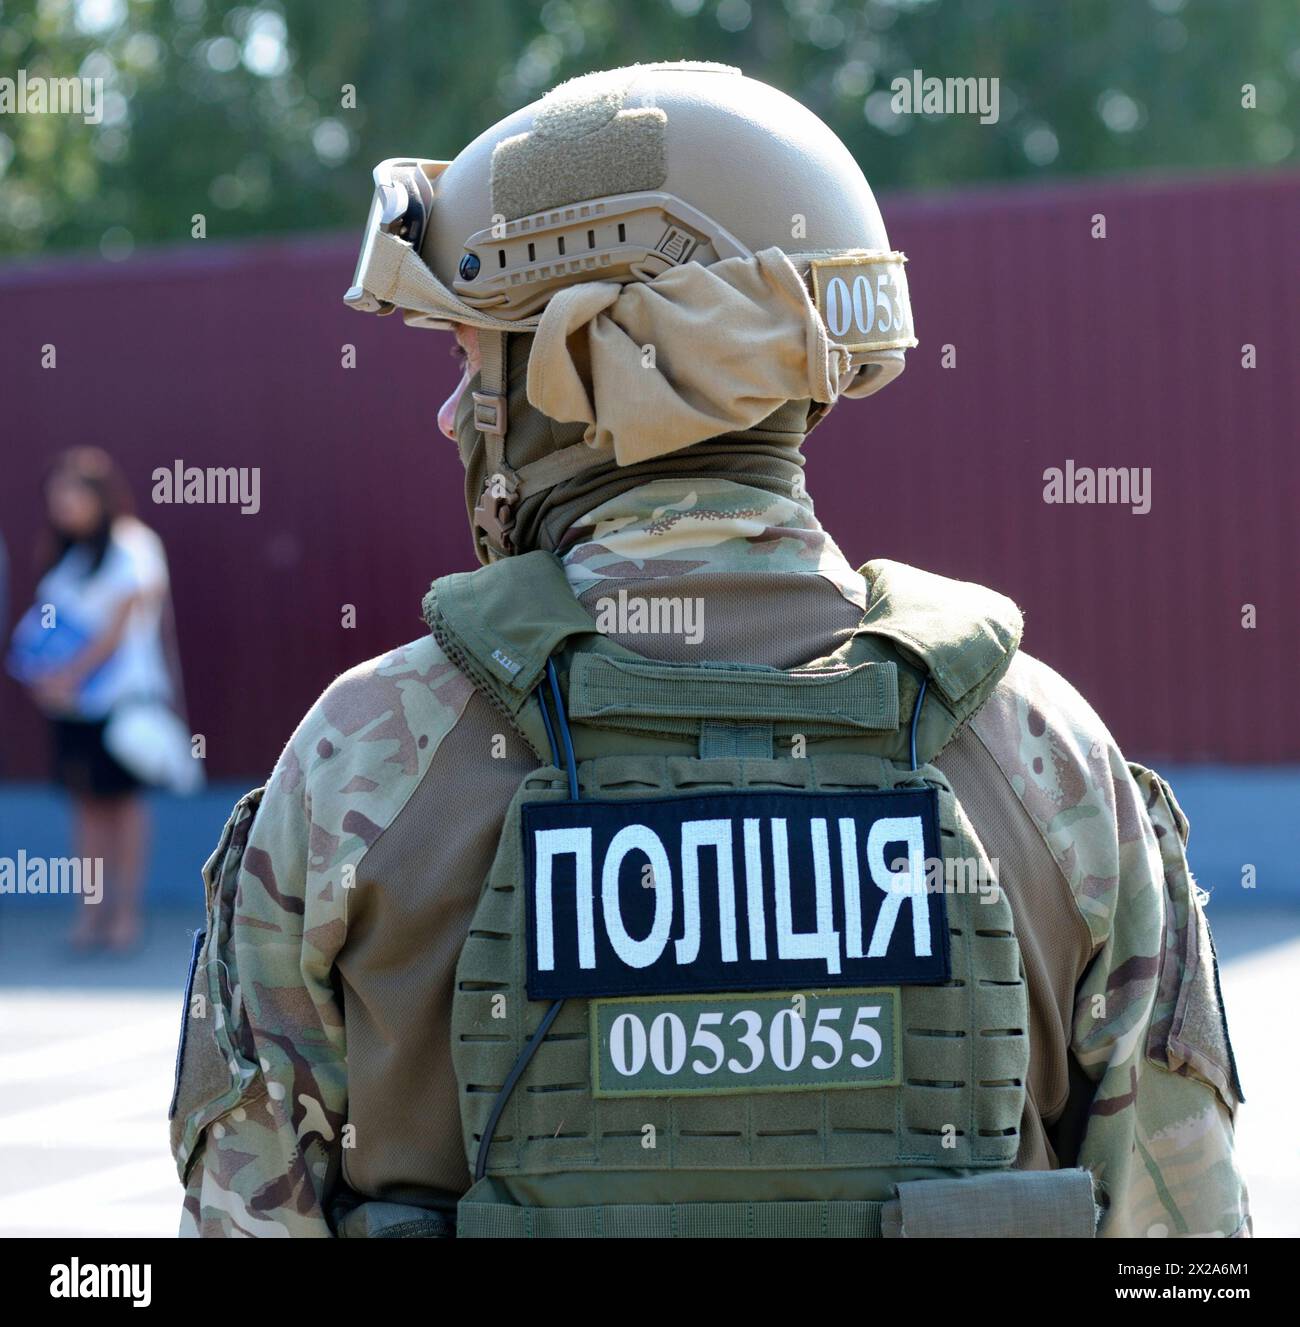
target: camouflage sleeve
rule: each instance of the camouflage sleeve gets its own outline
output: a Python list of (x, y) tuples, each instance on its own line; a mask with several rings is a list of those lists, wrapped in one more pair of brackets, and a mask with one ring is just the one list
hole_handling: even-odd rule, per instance
[(1105, 909), (1107, 929), (1103, 945), (1077, 989), (1072, 1045), (1077, 1061), (1096, 1086), (1078, 1160), (1096, 1174), (1107, 1205), (1100, 1233), (1119, 1236), (1250, 1235), (1246, 1191), (1234, 1160), (1233, 1116), (1241, 1094), (1220, 993), (1217, 966), (1203, 907), (1205, 896), (1193, 882), (1186, 858), (1187, 822), (1166, 783), (1150, 770), (1116, 763), (1113, 770), (1118, 823), (1134, 829), (1119, 839), (1119, 873), (1111, 888), (1093, 892), (1093, 902)]
[(312, 822), (311, 801), (301, 750), (315, 725), (310, 716), (285, 750), (266, 788), (241, 799), (203, 873), (207, 897), (207, 929), (197, 943), (180, 1049), (171, 1130), (173, 1150), (185, 1192), (180, 1234), (192, 1236), (329, 1236), (322, 1202), (335, 1175), (346, 1094), (342, 1016), (331, 987), (331, 968), (344, 928), (342, 892), (330, 869), (334, 855), (328, 835)]
[(172, 1110), (172, 1146), (185, 1190), (183, 1235), (329, 1236), (331, 1199), (343, 1175), (344, 1148), (348, 1147), (346, 1046), (335, 966), (348, 932), (348, 901), (366, 853), (400, 812), (474, 691), (428, 635), (336, 678), (294, 733), (267, 785), (240, 801), (203, 873), (207, 896), (207, 929), (196, 944)]
[(1152, 772), (1126, 763), (1103, 724), (1078, 693), (1042, 663), (1021, 655), (975, 723), (1060, 865), (1092, 938), (1092, 958), (1077, 982), (1070, 1050), (1093, 1089), (1077, 1161), (1096, 1176), (1103, 1206), (1100, 1235), (1250, 1234), (1246, 1192), (1233, 1155), (1233, 1114), (1241, 1097), (1218, 985), (1217, 967), (1202, 906), (1204, 895), (1193, 882), (1185, 853), (1188, 825), (1167, 784)]

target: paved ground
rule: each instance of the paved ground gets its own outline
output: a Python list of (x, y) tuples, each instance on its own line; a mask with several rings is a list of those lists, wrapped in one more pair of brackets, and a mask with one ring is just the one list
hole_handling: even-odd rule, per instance
[[(61, 946), (67, 908), (57, 915), (45, 901), (27, 901), (0, 914), (0, 1235), (171, 1235), (176, 1229), (179, 1188), (167, 1145), (166, 1107), (170, 1096), (189, 930), (197, 921), (192, 914), (170, 910), (153, 914), (145, 947), (128, 961), (68, 959)], [(1300, 1077), (1291, 1022), (1296, 974), (1300, 971), (1300, 910), (1253, 904), (1211, 913), (1223, 968), (1222, 980), (1248, 1104), (1241, 1111), (1239, 1137), (1259, 1235), (1300, 1235), (1300, 1154), (1294, 1124)]]
[(0, 927), (0, 1203), (0, 1235), (172, 1235), (176, 1230), (179, 1186), (167, 1144), (166, 1109), (170, 1097), (191, 917), (175, 911), (151, 917), (145, 947), (128, 960), (70, 958), (62, 948), (67, 906), (56, 919), (44, 901), (24, 900), (22, 909), (6, 908)]

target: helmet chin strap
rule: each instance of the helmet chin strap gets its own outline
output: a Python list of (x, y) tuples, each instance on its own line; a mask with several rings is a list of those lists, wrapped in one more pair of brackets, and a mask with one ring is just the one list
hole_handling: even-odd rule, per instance
[(496, 330), (480, 329), (478, 335), (480, 366), (480, 390), (473, 392), (475, 427), (485, 434), (503, 439), (508, 427), (507, 402), (507, 385), (506, 332)]
[(472, 393), (475, 427), (484, 437), (487, 462), (487, 478), (474, 513), (474, 536), (491, 560), (514, 553), (512, 535), (515, 506), (518, 500), (518, 477), (505, 461), (505, 439), (508, 426), (507, 399), (507, 333), (480, 328), (478, 335), (480, 362), (480, 389)]

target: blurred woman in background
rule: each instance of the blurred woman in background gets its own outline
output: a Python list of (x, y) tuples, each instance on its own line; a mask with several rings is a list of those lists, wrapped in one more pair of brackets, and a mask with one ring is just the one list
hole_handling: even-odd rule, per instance
[[(163, 612), (168, 603), (168, 567), (160, 538), (133, 515), (129, 490), (117, 464), (99, 448), (78, 447), (61, 455), (48, 472), (43, 492), (49, 520), (43, 572), (30, 615), (44, 613), (46, 659), (23, 679), (52, 726), (55, 780), (72, 796), (77, 856), (103, 861), (104, 894), (99, 906), (85, 907), (71, 940), (75, 948), (124, 952), (136, 946), (141, 934), (141, 897), (150, 827), (140, 774), (115, 754), (110, 725), (124, 703), (171, 704), (174, 690), (162, 638)], [(14, 638), (18, 652), (23, 625)]]

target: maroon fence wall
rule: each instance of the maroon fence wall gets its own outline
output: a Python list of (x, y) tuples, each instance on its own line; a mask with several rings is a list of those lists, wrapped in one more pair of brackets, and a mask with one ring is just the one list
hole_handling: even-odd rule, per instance
[[(883, 555), (999, 587), (1026, 608), (1026, 647), (1071, 677), (1131, 752), (1149, 757), (1274, 762), (1300, 759), (1298, 580), (1300, 553), (1295, 235), (1300, 231), (1300, 176), (1272, 175), (1140, 184), (1113, 182), (884, 202), (892, 240), (907, 252), (920, 341), (903, 378), (872, 401), (841, 403), (809, 443), (809, 483), (821, 516), (856, 562)], [(339, 670), (420, 633), (419, 599), (432, 577), (470, 562), (458, 460), (433, 418), (455, 375), (446, 337), (351, 313), (339, 301), (355, 256), (353, 237), (233, 248), (203, 241), (115, 265), (68, 260), (0, 270), (0, 528), (11, 551), (11, 614), (30, 596), (40, 474), (56, 450), (87, 441), (107, 447), (126, 465), (142, 515), (162, 534), (170, 554), (193, 728), (206, 734), (212, 776), (263, 774), (304, 709)], [(175, 463), (261, 468), (261, 510), (151, 504), (152, 470)], [(1045, 468), (1150, 466), (1151, 511), (1043, 502)], [(38, 778), (46, 767), (42, 725), (7, 679), (0, 686), (3, 775)], [(1242, 368), (1244, 344), (1257, 346), (1257, 368)], [(1254, 604), (1258, 626), (1242, 629), (1244, 604)], [(44, 345), (56, 347), (57, 368), (41, 367)], [(356, 345), (356, 368), (342, 367), (344, 344)], [(1092, 238), (1094, 215), (1105, 215), (1106, 238)], [(346, 604), (356, 605), (355, 628), (340, 626)]]

